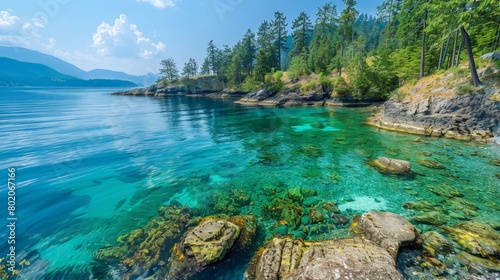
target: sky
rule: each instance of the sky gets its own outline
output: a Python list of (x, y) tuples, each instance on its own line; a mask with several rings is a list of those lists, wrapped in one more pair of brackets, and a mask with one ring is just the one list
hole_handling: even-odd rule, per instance
[[(288, 28), (301, 11), (308, 13), (314, 22), (316, 9), (329, 1), (336, 5), (339, 13), (344, 6), (341, 0), (312, 0), (28, 0), (24, 1), (0, 0), (0, 45), (5, 46), (22, 47), (38, 51), (58, 57), (88, 71), (94, 69), (108, 69), (137, 75), (149, 73), (157, 73), (161, 60), (170, 57), (174, 59), (180, 69), (190, 58), (195, 58), (200, 64), (206, 55), (206, 47), (211, 38), (219, 46), (226, 45), (233, 46), (250, 29), (255, 32), (264, 20), (273, 20), (275, 10), (283, 12), (287, 18)], [(376, 15), (376, 8), (383, 0), (357, 0), (357, 9), (362, 13)]]

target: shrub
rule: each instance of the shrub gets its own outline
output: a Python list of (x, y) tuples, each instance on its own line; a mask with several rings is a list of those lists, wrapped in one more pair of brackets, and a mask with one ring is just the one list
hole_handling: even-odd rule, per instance
[(322, 73), (320, 73), (319, 78), (319, 82), (324, 93), (331, 93), (333, 89), (334, 85), (334, 81), (330, 78)]
[(346, 97), (350, 95), (351, 93), (351, 89), (343, 77), (338, 77), (334, 82), (334, 89), (333, 96), (336, 97)]
[(309, 81), (300, 88), (303, 93), (305, 93), (311, 90), (316, 88), (317, 84), (317, 81), (315, 80), (311, 80)]
[(243, 91), (247, 92), (251, 92), (255, 91), (261, 87), (262, 87), (262, 83), (257, 82), (252, 78), (248, 76), (245, 80), (242, 86)]
[(456, 94), (461, 95), (465, 95), (472, 94), (474, 90), (472, 85), (471, 84), (468, 84), (461, 86), (457, 89)]
[(299, 92), (302, 86), (300, 83), (296, 83), (298, 84), (294, 84), (291, 88), (291, 91), (295, 92)]
[(310, 71), (307, 64), (307, 58), (302, 57), (300, 56), (296, 56), (291, 60), (289, 69), (288, 70), (288, 77), (291, 79), (299, 78), (301, 76), (310, 74)]

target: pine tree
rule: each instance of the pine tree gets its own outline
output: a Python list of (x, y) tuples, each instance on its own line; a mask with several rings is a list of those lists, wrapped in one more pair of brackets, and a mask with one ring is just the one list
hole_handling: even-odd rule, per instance
[(290, 55), (294, 56), (298, 55), (302, 53), (307, 53), (312, 30), (312, 25), (311, 21), (309, 17), (305, 12), (301, 12), (298, 17), (298, 18), (293, 21), (292, 26), (293, 48)]
[(178, 78), (178, 71), (177, 66), (173, 58), (168, 58), (163, 60), (162, 60), (160, 64), (161, 64), (162, 68), (159, 69), (161, 74), (164, 75), (164, 79), (172, 81)]
[(278, 66), (277, 68), (281, 70), (283, 69), (282, 56), (282, 52), (286, 50), (286, 42), (288, 33), (286, 28), (288, 24), (286, 22), (286, 18), (282, 12), (276, 11), (274, 15), (274, 19), (271, 23), (271, 26), (274, 38), (275, 49), (277, 60)]

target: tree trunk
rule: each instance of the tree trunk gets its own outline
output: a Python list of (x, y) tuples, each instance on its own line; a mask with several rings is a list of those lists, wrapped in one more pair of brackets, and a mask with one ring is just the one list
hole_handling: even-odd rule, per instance
[(424, 77), (425, 65), (425, 57), (426, 39), (426, 33), (425, 31), (426, 27), (427, 11), (425, 11), (425, 13), (423, 21), (423, 29), (421, 53), (421, 59), (420, 70), (419, 79), (423, 78)]
[(452, 56), (450, 62), (450, 67), (452, 67), (454, 65), (456, 52), (457, 41), (458, 33), (458, 29), (455, 34)]
[(451, 41), (451, 29), (450, 32), (446, 45), (443, 58), (442, 57), (441, 65), (443, 66), (446, 60), (447, 54), (448, 54), (450, 39)]
[(482, 84), (477, 73), (476, 66), (475, 68), (475, 63), (471, 46), (471, 44), (469, 36), (467, 32), (463, 26), (461, 26), (460, 29), (463, 39), (465, 46), (466, 46), (468, 58), (469, 62), (473, 85), (477, 87)]
[(456, 57), (456, 61), (455, 66), (459, 67), (458, 66), (460, 61), (460, 55), (462, 48), (463, 42), (460, 42), (457, 55)]
[(500, 34), (499, 32), (499, 28), (500, 26), (497, 26), (495, 36), (495, 40), (494, 42), (492, 51), (496, 51), (496, 50), (498, 46)]
[(438, 70), (440, 70), (442, 66), (443, 49), (444, 42), (441, 42), (440, 53), (440, 55), (438, 65)]

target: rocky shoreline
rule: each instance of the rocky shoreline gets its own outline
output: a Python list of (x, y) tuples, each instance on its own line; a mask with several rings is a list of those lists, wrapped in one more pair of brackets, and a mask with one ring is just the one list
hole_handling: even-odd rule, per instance
[(419, 102), (398, 102), (394, 100), (390, 100), (384, 103), (379, 113), (367, 119), (367, 124), (383, 129), (420, 135), (449, 138), (461, 140), (470, 140), (487, 141), (492, 138), (500, 136), (500, 102), (492, 100), (490, 95), (484, 94), (476, 94), (463, 97), (458, 96), (449, 99), (430, 97)]

